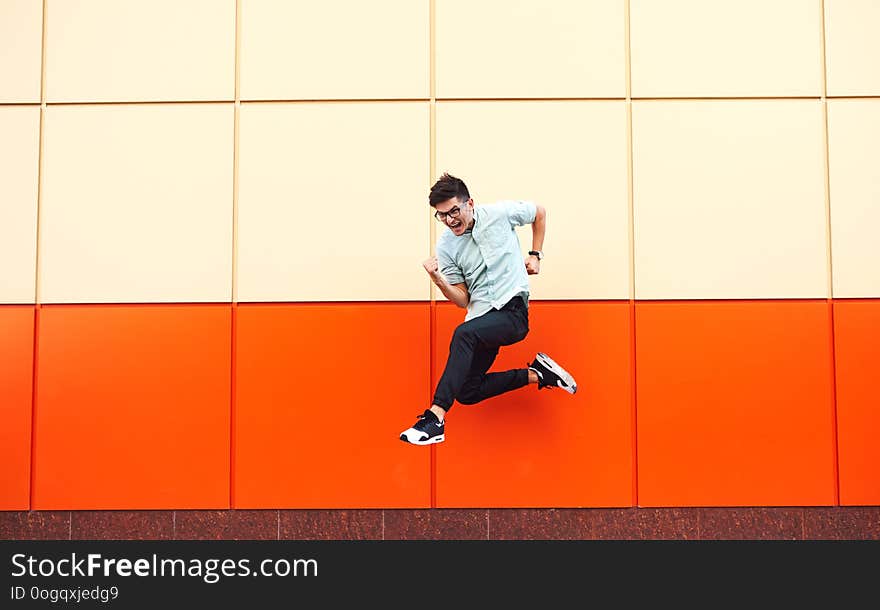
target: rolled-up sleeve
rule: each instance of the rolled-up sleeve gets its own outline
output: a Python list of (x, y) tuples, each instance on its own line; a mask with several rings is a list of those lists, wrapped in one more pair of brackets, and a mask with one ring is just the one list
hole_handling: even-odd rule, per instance
[(520, 226), (533, 223), (535, 220), (537, 207), (535, 203), (530, 201), (506, 201), (504, 204), (507, 214), (511, 226)]
[(438, 248), (437, 252), (438, 264), (439, 269), (450, 284), (460, 284), (465, 282), (465, 279), (460, 269), (451, 258), (448, 252), (441, 248)]

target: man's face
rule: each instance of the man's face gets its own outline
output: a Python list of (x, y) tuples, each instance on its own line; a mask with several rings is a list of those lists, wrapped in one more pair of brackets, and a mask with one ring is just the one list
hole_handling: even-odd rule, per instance
[(446, 201), (436, 204), (435, 209), (435, 218), (447, 225), (454, 234), (458, 236), (462, 235), (471, 225), (473, 221), (473, 199), (468, 199), (463, 202), (453, 197)]

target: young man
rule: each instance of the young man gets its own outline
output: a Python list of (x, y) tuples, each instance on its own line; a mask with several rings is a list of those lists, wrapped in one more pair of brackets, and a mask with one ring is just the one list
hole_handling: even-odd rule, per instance
[[(539, 353), (526, 368), (487, 374), (501, 347), (519, 342), (528, 334), (529, 275), (538, 274), (543, 257), (542, 250), (546, 224), (546, 210), (542, 207), (526, 201), (505, 201), (475, 207), (464, 181), (445, 173), (430, 189), (429, 203), (435, 210), (435, 218), (446, 225), (436, 247), (437, 256), (423, 262), (425, 270), (447, 299), (467, 310), (465, 320), (454, 332), (444, 373), (437, 385), (431, 407), (424, 412), (413, 426), (399, 434), (402, 441), (418, 445), (438, 443), (445, 439), (445, 416), (455, 400), (463, 404), (475, 404), (487, 398), (535, 383), (539, 389), (559, 387), (573, 395), (578, 388), (571, 375), (544, 353)], [(532, 248), (524, 264), (515, 227), (532, 224)]]

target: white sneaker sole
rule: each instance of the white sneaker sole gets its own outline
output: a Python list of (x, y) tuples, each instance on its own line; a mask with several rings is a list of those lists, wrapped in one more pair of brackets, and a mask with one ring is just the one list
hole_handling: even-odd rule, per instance
[[(445, 434), (441, 434), (427, 439), (417, 439), (424, 433), (413, 429), (409, 429), (400, 434), (400, 440), (411, 444), (424, 446), (443, 442), (445, 439)], [(413, 436), (413, 440), (408, 437), (411, 432)]]
[(577, 385), (571, 374), (570, 374), (547, 355), (543, 353), (538, 353), (536, 357), (539, 363), (544, 366), (560, 378), (560, 379), (565, 385), (557, 386), (571, 394), (575, 394), (577, 390)]

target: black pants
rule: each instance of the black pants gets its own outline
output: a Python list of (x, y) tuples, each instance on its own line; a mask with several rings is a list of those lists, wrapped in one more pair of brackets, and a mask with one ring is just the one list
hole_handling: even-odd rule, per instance
[(509, 345), (523, 340), (529, 332), (528, 321), (528, 307), (521, 297), (516, 296), (500, 310), (493, 310), (460, 324), (454, 332), (445, 369), (436, 388), (433, 403), (449, 411), (455, 399), (462, 404), (473, 404), (508, 391), (523, 387), (528, 384), (528, 368), (492, 373), (487, 373), (498, 353), (500, 346)]

